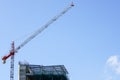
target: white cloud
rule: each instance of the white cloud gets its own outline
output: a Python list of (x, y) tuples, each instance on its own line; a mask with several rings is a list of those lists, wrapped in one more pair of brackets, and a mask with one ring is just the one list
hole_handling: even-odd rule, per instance
[(111, 56), (107, 59), (106, 64), (104, 68), (104, 72), (103, 77), (104, 79), (102, 80), (120, 80), (120, 56), (114, 55), (112, 56)]
[(119, 74), (120, 74), (120, 63), (117, 69), (116, 67), (116, 73)]
[(115, 73), (120, 75), (120, 60), (119, 56), (115, 56), (117, 55), (113, 56), (110, 56), (107, 61), (107, 66), (111, 68)]

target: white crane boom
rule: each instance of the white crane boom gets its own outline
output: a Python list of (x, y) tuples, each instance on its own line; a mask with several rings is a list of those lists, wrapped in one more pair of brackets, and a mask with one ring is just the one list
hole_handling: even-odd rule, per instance
[(16, 52), (22, 47), (35, 37), (48, 27), (48, 26), (54, 22), (60, 17), (64, 14), (75, 5), (71, 4), (70, 6), (65, 9), (58, 15), (54, 17), (44, 25), (36, 31), (31, 35), (20, 45), (15, 49), (15, 53)]

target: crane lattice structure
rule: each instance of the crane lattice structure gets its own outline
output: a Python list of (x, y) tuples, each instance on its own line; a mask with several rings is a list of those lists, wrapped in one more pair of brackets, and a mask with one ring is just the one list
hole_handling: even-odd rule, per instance
[(75, 5), (73, 3), (71, 4), (60, 13), (56, 16), (54, 17), (50, 20), (44, 25), (37, 30), (24, 41), (17, 47), (15, 49), (14, 45), (14, 41), (12, 42), (11, 47), (12, 48), (9, 53), (9, 54), (2, 57), (2, 60), (5, 65), (7, 59), (10, 57), (11, 57), (11, 61), (10, 70), (10, 80), (14, 80), (14, 57), (15, 53), (17, 53), (19, 49), (20, 49), (24, 46), (30, 41), (43, 31), (51, 24), (61, 17), (63, 15)]

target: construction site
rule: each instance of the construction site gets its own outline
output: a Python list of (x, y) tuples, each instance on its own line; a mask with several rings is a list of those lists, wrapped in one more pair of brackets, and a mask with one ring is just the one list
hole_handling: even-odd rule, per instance
[[(64, 65), (50, 65), (46, 66), (39, 64), (26, 64), (19, 62), (19, 78), (17, 79), (22, 80), (69, 80), (68, 73), (68, 72)], [(38, 29), (39, 30), (34, 31), (34, 33), (24, 40), (18, 47), (15, 47), (14, 42), (14, 41), (12, 42), (10, 52), (8, 53), (9, 54), (2, 57), (3, 64), (5, 64), (7, 59), (10, 58), (11, 58), (10, 65), (10, 80), (14, 80), (14, 68), (15, 64), (14, 63), (14, 59), (15, 55), (18, 51), (19, 50), (23, 47), (29, 42), (33, 39), (39, 34), (52, 24), (54, 22), (58, 19), (73, 7), (75, 5), (72, 3), (61, 12), (57, 15), (55, 16), (44, 25)]]

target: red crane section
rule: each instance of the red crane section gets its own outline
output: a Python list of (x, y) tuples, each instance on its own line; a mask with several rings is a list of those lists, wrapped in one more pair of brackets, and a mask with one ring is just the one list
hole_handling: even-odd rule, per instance
[(3, 64), (5, 64), (7, 59), (13, 55), (15, 54), (14, 47), (14, 42), (12, 42), (11, 47), (12, 48), (9, 54), (5, 56), (2, 58)]

